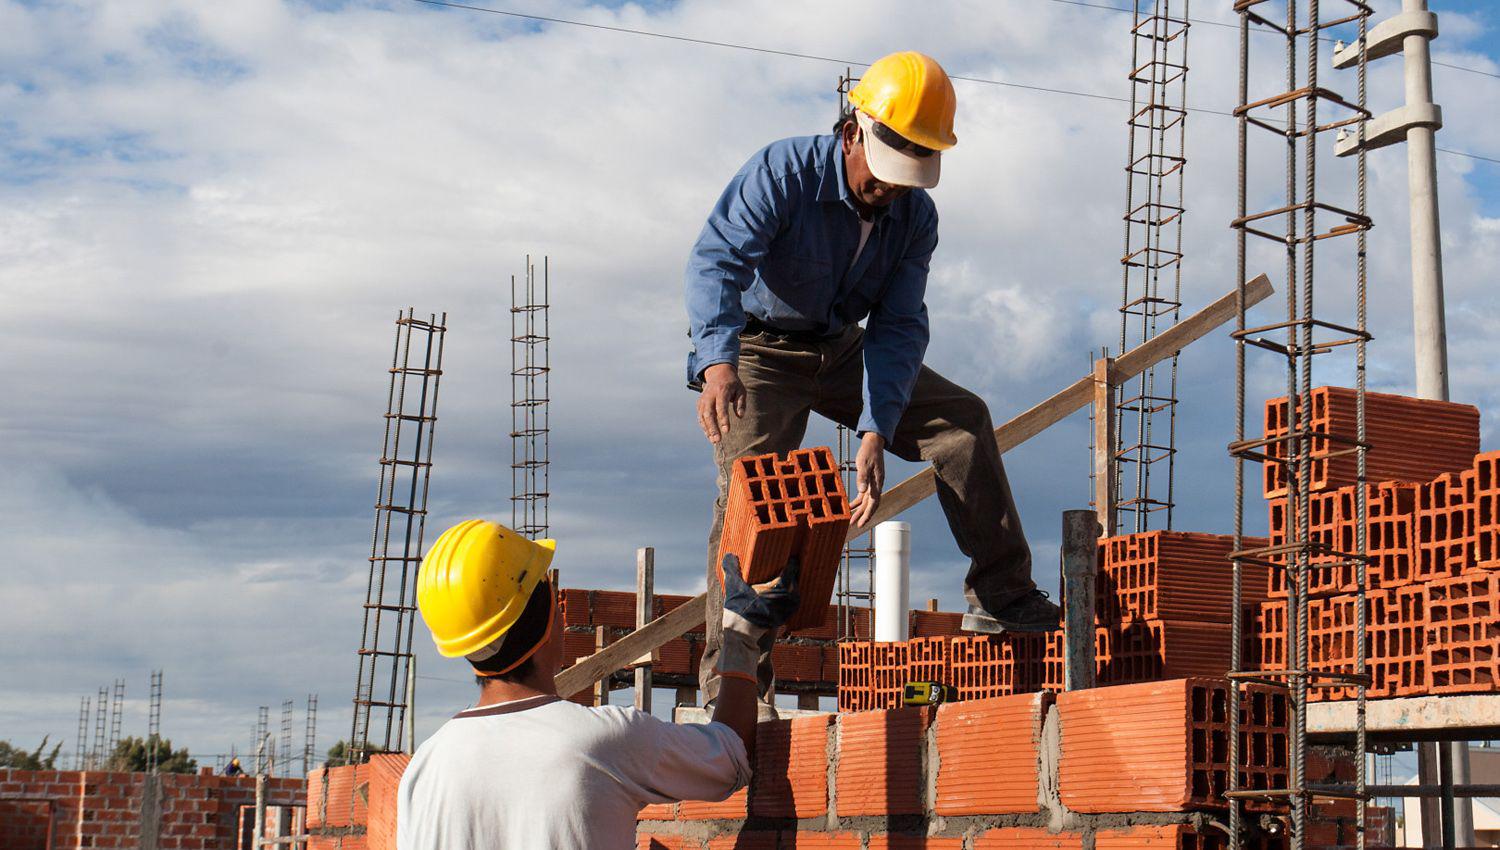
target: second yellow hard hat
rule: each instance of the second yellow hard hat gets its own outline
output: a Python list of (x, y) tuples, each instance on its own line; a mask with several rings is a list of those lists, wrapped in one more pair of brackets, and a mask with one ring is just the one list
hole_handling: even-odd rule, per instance
[(554, 539), (533, 541), (498, 523), (475, 519), (461, 523), (445, 531), (434, 543), (423, 562), (417, 581), (417, 605), (440, 654), (446, 657), (490, 656), (523, 613), (533, 590), (545, 576), (556, 548)]

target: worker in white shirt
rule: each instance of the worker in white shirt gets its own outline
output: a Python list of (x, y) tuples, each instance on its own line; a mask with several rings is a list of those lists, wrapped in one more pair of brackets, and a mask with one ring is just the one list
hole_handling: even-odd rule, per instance
[(481, 688), (476, 705), (458, 713), (418, 748), (402, 779), (398, 795), (398, 850), (476, 850), (492, 848), (627, 850), (634, 847), (635, 815), (647, 804), (689, 800), (723, 800), (749, 782), (755, 737), (758, 645), (763, 635), (783, 624), (798, 608), (797, 563), (794, 557), (777, 581), (753, 588), (745, 584), (736, 558), (725, 557), (724, 647), (717, 662), (722, 680), (711, 723), (673, 724), (626, 706), (585, 707), (562, 699), (553, 682), (562, 660), (562, 619), (557, 613), (557, 593), (546, 577), (556, 544), (551, 540), (532, 541), (497, 523), (471, 519), (448, 530), (433, 544), (418, 577), (417, 604), (442, 656), (467, 659)]

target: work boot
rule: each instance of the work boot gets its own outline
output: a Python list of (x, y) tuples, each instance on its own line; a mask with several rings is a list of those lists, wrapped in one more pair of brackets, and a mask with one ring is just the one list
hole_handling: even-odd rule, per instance
[(962, 631), (997, 635), (1001, 631), (1023, 632), (1049, 632), (1060, 630), (1061, 609), (1049, 600), (1047, 593), (1038, 589), (1034, 589), (992, 613), (971, 603), (961, 622)]

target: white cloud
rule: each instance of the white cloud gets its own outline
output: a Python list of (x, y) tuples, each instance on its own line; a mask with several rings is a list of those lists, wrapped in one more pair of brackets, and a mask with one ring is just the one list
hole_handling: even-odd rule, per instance
[[(209, 6), (178, 0), (33, 5), (0, 0), (0, 269), (9, 308), (0, 320), (8, 392), (0, 432), (26, 465), (0, 483), (18, 565), (0, 579), (11, 616), (0, 625), (0, 656), (29, 688), (0, 698), (0, 735), (24, 743), (49, 730), (72, 730), (78, 696), (124, 674), (138, 696), (151, 665), (168, 668), (169, 733), (209, 752), (243, 740), (257, 705), (320, 691), (329, 744), (347, 723), (391, 326), (397, 308), (448, 312), (450, 326), (432, 485), (434, 529), (468, 514), (509, 515), (508, 282), (527, 253), (553, 256), (554, 526), (570, 585), (627, 587), (636, 546), (657, 546), (661, 587), (686, 592), (698, 586), (712, 477), (682, 384), (684, 255), (722, 183), (754, 149), (780, 136), (825, 131), (836, 109), (831, 89), (843, 66), (390, 2), (315, 5), (258, 0)], [(929, 298), (936, 331), (929, 361), (989, 399), (998, 419), (1031, 405), (1082, 372), (1087, 350), (1115, 341), (1125, 105), (960, 81), (959, 139), (935, 196), (944, 222)], [(541, 13), (861, 60), (909, 45), (936, 54), (957, 74), (1124, 95), (1128, 16), (1041, 2), (866, 3), (790, 4), (755, 1), (606, 9), (567, 2), (537, 5)], [(1485, 329), (1497, 313), (1490, 277), (1496, 258), (1491, 166), (1444, 158), (1441, 163), (1455, 397), (1497, 409)], [(1233, 285), (1233, 121), (1199, 113), (1189, 120), (1187, 307), (1197, 307)], [(1395, 150), (1371, 157), (1374, 374), (1382, 388), (1410, 386), (1404, 155)], [(1038, 575), (1051, 575), (1057, 511), (1085, 497), (1085, 435), (1071, 422), (1006, 459), (1037, 553)], [(1184, 360), (1183, 438), (1199, 464), (1223, 464), (1230, 344), (1217, 337)], [(1436, 74), (1446, 146), (1492, 153), (1500, 146), (1491, 82)], [(1222, 110), (1234, 101), (1233, 31), (1195, 28), (1191, 102)], [(937, 511), (916, 511), (923, 591), (957, 607), (959, 559)], [(1228, 482), (1191, 480), (1181, 521), (1217, 531), (1229, 526)], [(1480, 65), (1489, 20), (1470, 16), (1455, 60)], [(1389, 59), (1370, 83), (1385, 98), (1400, 76)], [(1251, 399), (1279, 392), (1273, 377), (1253, 376)], [(463, 700), (467, 691), (437, 683), (431, 701)], [(424, 703), (424, 723), (438, 721), (443, 705)], [(432, 676), (463, 676), (424, 657)], [(1256, 258), (1281, 285), (1275, 255)], [(1332, 192), (1343, 163), (1323, 165)]]

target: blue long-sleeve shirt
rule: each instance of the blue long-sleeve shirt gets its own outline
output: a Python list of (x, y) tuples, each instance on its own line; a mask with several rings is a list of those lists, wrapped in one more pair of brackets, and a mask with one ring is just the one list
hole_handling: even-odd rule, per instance
[(877, 213), (869, 239), (856, 260), (861, 226), (847, 184), (840, 138), (832, 134), (779, 140), (758, 152), (734, 176), (716, 203), (691, 252), (686, 272), (686, 299), (693, 349), (688, 359), (688, 381), (695, 382), (709, 365), (738, 362), (740, 333), (749, 315), (776, 329), (834, 334), (868, 317), (864, 338), (864, 408), (858, 431), (879, 433), (889, 442), (908, 403), (930, 337), (924, 298), (929, 261), (937, 243), (937, 213), (927, 192), (916, 188)]

